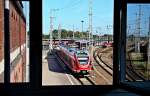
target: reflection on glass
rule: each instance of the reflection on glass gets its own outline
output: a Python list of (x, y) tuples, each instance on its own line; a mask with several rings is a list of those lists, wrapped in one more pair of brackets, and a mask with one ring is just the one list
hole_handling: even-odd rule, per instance
[(150, 8), (150, 4), (128, 4), (127, 7), (127, 32), (126, 49), (126, 79), (129, 81), (142, 81), (149, 80), (150, 78), (150, 11), (149, 13)]

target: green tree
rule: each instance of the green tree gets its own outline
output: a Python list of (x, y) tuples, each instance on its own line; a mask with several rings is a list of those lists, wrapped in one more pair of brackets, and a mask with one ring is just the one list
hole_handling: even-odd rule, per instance
[(53, 34), (52, 34), (55, 39), (57, 38), (58, 40), (58, 30), (54, 29), (56, 30), (53, 30)]
[(42, 38), (45, 39), (49, 39), (49, 35), (46, 35), (42, 34)]
[(73, 37), (73, 31), (68, 31), (68, 37), (71, 38)]
[(63, 29), (61, 31), (61, 37), (64, 39), (68, 38), (67, 37), (67, 30)]

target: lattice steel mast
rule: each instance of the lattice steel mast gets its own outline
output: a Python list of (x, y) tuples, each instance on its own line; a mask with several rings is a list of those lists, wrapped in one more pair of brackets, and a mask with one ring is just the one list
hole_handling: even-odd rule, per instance
[(73, 27), (73, 41), (74, 39), (74, 30), (75, 32), (74, 28), (74, 24)]
[(135, 52), (140, 52), (140, 35), (141, 31), (140, 33), (141, 29), (141, 15), (142, 15), (141, 11), (142, 13), (141, 9), (141, 5), (139, 5), (139, 13), (135, 15), (138, 16), (135, 18), (137, 18), (136, 22), (137, 28), (137, 30), (135, 30)]
[[(149, 26), (148, 39), (148, 51), (147, 56), (148, 54), (148, 58), (147, 67), (146, 65), (147, 69), (146, 68), (148, 75), (150, 75), (150, 15), (149, 17)], [(149, 81), (149, 76), (148, 78)]]
[(59, 45), (61, 42), (61, 24), (59, 24), (58, 29), (58, 33)]
[[(91, 51), (92, 59), (91, 57), (93, 63), (93, 40), (92, 27), (92, 1), (94, 0), (89, 0), (89, 41), (91, 44)], [(92, 34), (92, 38), (91, 36)]]
[(91, 41), (92, 29), (92, 0), (89, 0), (89, 41)]
[(59, 10), (57, 9), (51, 9), (50, 12), (50, 28), (49, 39), (50, 41), (49, 46), (49, 50), (50, 54), (53, 48), (52, 47), (53, 43), (52, 45), (53, 41), (52, 43), (53, 37), (52, 38), (53, 33), (52, 35), (53, 27), (53, 19), (56, 17), (52, 16), (52, 12), (57, 11)]

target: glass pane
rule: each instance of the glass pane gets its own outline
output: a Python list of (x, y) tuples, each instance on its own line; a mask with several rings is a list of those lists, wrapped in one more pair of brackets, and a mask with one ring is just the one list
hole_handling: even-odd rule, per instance
[(150, 50), (150, 30), (150, 4), (128, 4), (127, 7), (127, 28), (126, 53), (126, 80), (129, 81), (142, 81), (149, 80), (150, 78), (150, 56), (149, 58)]
[(0, 2), (0, 83), (4, 82), (4, 9), (3, 11), (4, 6), (3, 3), (5, 2), (2, 0)]
[[(21, 2), (23, 1), (16, 1), (13, 3), (12, 1), (8, 1), (9, 3), (9, 21), (10, 43), (10, 82), (14, 83), (19, 82), (19, 83), (24, 82), (29, 82), (29, 49), (28, 42), (29, 24), (29, 2), (27, 1)], [(17, 6), (14, 5), (17, 4)]]
[(113, 20), (113, 0), (63, 0), (63, 3), (59, 0), (43, 0), (42, 6), (43, 18), (43, 48), (42, 53), (43, 51), (42, 62), (42, 85), (112, 85), (113, 65), (113, 34), (112, 30)]

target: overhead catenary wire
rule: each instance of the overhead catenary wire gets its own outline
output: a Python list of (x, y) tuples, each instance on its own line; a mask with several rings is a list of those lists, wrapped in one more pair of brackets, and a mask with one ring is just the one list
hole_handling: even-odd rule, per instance
[[(69, 10), (74, 8), (79, 7), (80, 3), (81, 5), (84, 0), (73, 0), (71, 1), (66, 5), (63, 7), (58, 8), (59, 12), (63, 13), (61, 12), (66, 11), (69, 9)], [(57, 18), (58, 17), (57, 21), (58, 19), (62, 18), (58, 16), (60, 16), (58, 12), (57, 16), (58, 14)], [(73, 25), (68, 25), (71, 26)], [(61, 20), (59, 20), (59, 21), (60, 21)]]
[[(72, 2), (68, 3), (69, 4), (65, 6), (58, 9), (60, 10), (63, 11), (61, 10), (66, 10), (72, 8), (73, 8), (79, 4), (80, 4), (82, 3), (80, 2), (84, 0), (79, 0), (77, 2), (73, 2), (72, 4)], [(72, 0), (75, 1), (77, 0)]]
[[(144, 30), (143, 29), (148, 29), (147, 27), (149, 26), (147, 26), (148, 20), (149, 18), (148, 19), (147, 12), (149, 12), (149, 10), (148, 10), (150, 8), (149, 5), (148, 6), (144, 4), (140, 4), (141, 7), (143, 9), (141, 13), (142, 14), (141, 20), (140, 20), (141, 26), (140, 27), (141, 29), (140, 29), (142, 34), (141, 35), (144, 33)], [(133, 18), (133, 16), (127, 16), (127, 23), (128, 23), (128, 25), (131, 25), (132, 28), (133, 30), (133, 26), (135, 28), (136, 27), (137, 28), (137, 20), (139, 21), (138, 19), (139, 19), (139, 16), (138, 16), (138, 18), (136, 17), (136, 18)], [(139, 5), (136, 5), (138, 9)], [(136, 28), (135, 30), (137, 30)], [(146, 33), (147, 31), (145, 31)], [(137, 11), (138, 11), (138, 10)], [(144, 14), (143, 13), (144, 13)], [(139, 14), (138, 15), (139, 15)]]

